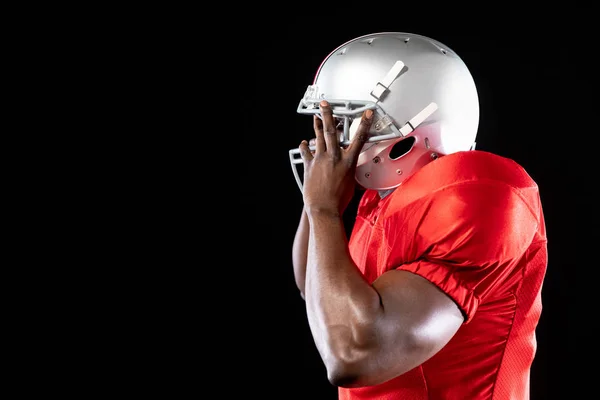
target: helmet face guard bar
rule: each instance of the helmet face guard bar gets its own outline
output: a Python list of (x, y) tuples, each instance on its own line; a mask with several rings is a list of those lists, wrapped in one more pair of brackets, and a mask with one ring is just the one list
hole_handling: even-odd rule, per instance
[[(333, 117), (343, 120), (343, 134), (340, 143), (340, 147), (346, 147), (351, 143), (350, 136), (350, 131), (355, 131), (358, 127), (363, 113), (369, 109), (374, 110), (373, 128), (376, 132), (371, 131), (371, 136), (365, 143), (373, 143), (406, 136), (413, 131), (434, 112), (437, 110), (437, 104), (432, 102), (416, 115), (398, 129), (394, 122), (376, 102), (359, 100), (327, 99), (317, 99), (311, 96), (316, 92), (316, 86), (312, 85), (308, 87), (304, 97), (300, 102), (297, 109), (297, 113), (308, 115), (315, 115), (322, 119), (318, 106), (319, 101), (326, 100), (332, 107)], [(300, 150), (296, 148), (289, 151), (290, 162), (295, 179), (301, 192), (303, 191), (303, 186), (299, 176), (297, 164), (302, 164), (303, 160), (300, 156)], [(392, 133), (378, 135), (377, 133), (389, 127)], [(311, 151), (315, 150), (316, 146), (308, 146)], [(349, 122), (352, 117), (352, 123)]]

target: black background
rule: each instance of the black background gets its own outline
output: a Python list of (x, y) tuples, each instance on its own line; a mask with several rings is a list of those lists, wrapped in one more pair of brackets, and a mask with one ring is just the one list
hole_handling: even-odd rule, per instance
[[(327, 380), (325, 370), (312, 341), (302, 300), (295, 285), (291, 261), (291, 246), (302, 208), (301, 195), (292, 175), (288, 151), (313, 135), (311, 118), (296, 114), (296, 107), (324, 57), (342, 43), (360, 35), (385, 31), (418, 33), (439, 40), (457, 52), (470, 69), (478, 88), (481, 115), (476, 148), (511, 158), (521, 164), (539, 185), (545, 214), (549, 245), (549, 264), (542, 293), (543, 311), (537, 331), (538, 348), (531, 374), (531, 399), (578, 399), (596, 386), (591, 373), (584, 367), (592, 350), (591, 333), (596, 314), (590, 304), (593, 287), (592, 273), (597, 267), (595, 248), (597, 233), (596, 183), (597, 135), (594, 104), (597, 95), (592, 86), (596, 74), (595, 55), (599, 50), (592, 39), (593, 27), (570, 19), (568, 30), (559, 15), (550, 21), (538, 15), (537, 24), (505, 20), (502, 25), (454, 26), (447, 21), (443, 28), (437, 23), (417, 18), (360, 18), (359, 10), (355, 16), (361, 23), (340, 23), (325, 25), (321, 17), (291, 16), (276, 24), (258, 27), (247, 56), (254, 65), (254, 87), (248, 92), (255, 101), (246, 113), (253, 136), (243, 145), (250, 166), (244, 171), (250, 178), (241, 182), (240, 196), (235, 200), (237, 215), (246, 221), (244, 267), (239, 278), (251, 285), (250, 295), (244, 300), (254, 321), (245, 327), (243, 348), (251, 354), (240, 364), (262, 398), (335, 399), (337, 391)], [(351, 227), (351, 219), (346, 216), (347, 228)]]

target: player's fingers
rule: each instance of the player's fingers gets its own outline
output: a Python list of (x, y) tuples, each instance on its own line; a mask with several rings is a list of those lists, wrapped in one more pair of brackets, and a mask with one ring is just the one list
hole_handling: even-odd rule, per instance
[(357, 162), (362, 148), (364, 144), (369, 138), (369, 133), (372, 123), (373, 111), (369, 109), (364, 112), (362, 116), (361, 121), (353, 139), (348, 148), (347, 151), (353, 164)]
[(326, 151), (326, 146), (324, 137), (323, 126), (322, 120), (316, 114), (313, 119), (313, 125), (315, 133), (315, 153), (321, 153)]
[(323, 100), (320, 104), (321, 113), (323, 120), (322, 122), (325, 141), (327, 149), (327, 152), (331, 154), (334, 158), (338, 158), (340, 155), (340, 147), (337, 129), (336, 128), (336, 123), (333, 117), (333, 112), (331, 107), (327, 101)]
[(307, 141), (305, 140), (304, 140), (300, 143), (299, 148), (301, 157), (305, 163), (312, 160), (313, 156), (308, 146), (309, 146)]

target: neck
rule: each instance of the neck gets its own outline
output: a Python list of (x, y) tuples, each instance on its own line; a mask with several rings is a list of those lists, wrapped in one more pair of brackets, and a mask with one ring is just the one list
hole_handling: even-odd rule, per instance
[(396, 188), (392, 188), (392, 189), (383, 190), (379, 190), (378, 192), (381, 199), (385, 198), (387, 196), (393, 192)]

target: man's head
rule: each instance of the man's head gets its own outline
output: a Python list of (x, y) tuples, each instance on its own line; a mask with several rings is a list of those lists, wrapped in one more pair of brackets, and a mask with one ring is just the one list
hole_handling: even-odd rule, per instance
[[(335, 115), (340, 121), (340, 142), (343, 147), (350, 142), (361, 114), (371, 108), (375, 113), (369, 140), (364, 146), (359, 157), (355, 176), (358, 183), (365, 188), (384, 190), (395, 188), (421, 167), (443, 155), (474, 148), (479, 120), (479, 107), (477, 91), (472, 76), (461, 58), (447, 46), (435, 40), (419, 35), (397, 32), (385, 32), (362, 36), (344, 43), (329, 54), (318, 69), (314, 80), (300, 101), (297, 111), (303, 114), (319, 114), (318, 102), (325, 98), (331, 105)], [(296, 179), (301, 188), (301, 184), (295, 165), (301, 163), (296, 159), (297, 149), (291, 149), (290, 158)]]

